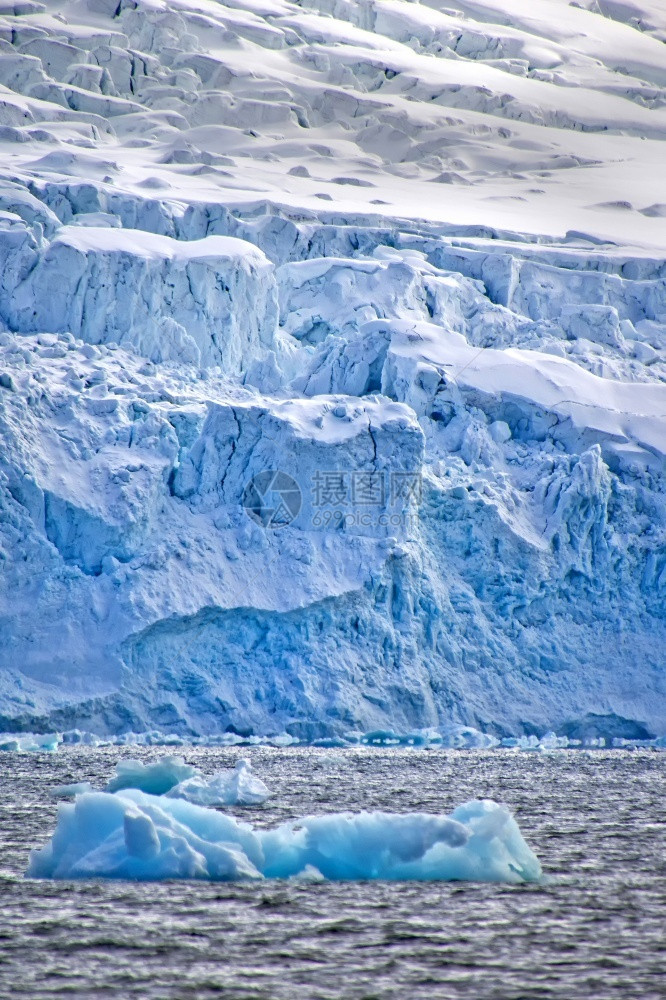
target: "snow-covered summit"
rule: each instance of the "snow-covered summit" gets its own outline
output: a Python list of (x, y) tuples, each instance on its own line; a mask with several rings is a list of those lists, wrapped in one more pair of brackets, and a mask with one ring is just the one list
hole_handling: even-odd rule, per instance
[(666, 17), (657, 0), (474, 0), (451, 7), (405, 0), (75, 0), (65, 3), (10, 0), (0, 13), (0, 729), (82, 725), (99, 733), (159, 727), (182, 733), (291, 733), (305, 739), (359, 730), (465, 724), (505, 734), (596, 729), (630, 738), (666, 732), (666, 191), (662, 177), (666, 131)]

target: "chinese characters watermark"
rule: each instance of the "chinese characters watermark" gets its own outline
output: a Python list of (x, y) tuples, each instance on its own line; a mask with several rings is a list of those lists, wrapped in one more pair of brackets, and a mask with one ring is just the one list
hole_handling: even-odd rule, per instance
[(422, 495), (422, 479), (420, 471), (397, 469), (369, 469), (339, 470), (317, 470), (311, 475), (309, 497), (292, 476), (279, 470), (267, 470), (256, 475), (245, 487), (242, 503), (247, 515), (264, 528), (274, 529), (284, 527), (299, 519), (298, 526), (302, 528), (321, 528), (334, 530), (358, 528), (371, 529), (415, 527)]
[(353, 470), (349, 471), (316, 471), (312, 477), (312, 506), (317, 508), (332, 507), (387, 506), (404, 508), (408, 506), (420, 504), (422, 487), (420, 472), (412, 472), (401, 470), (382, 470), (378, 471)]

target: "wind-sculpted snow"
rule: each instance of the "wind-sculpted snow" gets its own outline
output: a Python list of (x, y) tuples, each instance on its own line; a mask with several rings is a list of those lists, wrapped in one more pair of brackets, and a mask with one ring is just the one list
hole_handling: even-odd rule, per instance
[[(240, 6), (201, 0), (123, 0), (118, 4), (79, 0), (55, 6), (38, 3), (0, 15), (1, 142), (12, 162), (7, 176), (41, 186), (83, 178), (89, 200), (105, 201), (127, 190), (184, 204), (203, 201), (241, 207), (262, 199), (318, 218), (327, 200), (346, 215), (368, 211), (386, 218), (408, 216), (561, 236), (569, 229), (622, 243), (660, 247), (664, 196), (659, 183), (665, 122), (664, 14), (646, 1), (630, 24), (627, 4), (605, 5), (604, 14), (551, 0), (468, 2), (455, 9), (395, 0), (309, 0), (305, 5), (278, 0)], [(60, 193), (55, 213), (69, 212)]]
[[(398, 0), (233, 0), (78, 0), (59, 5), (18, 0), (0, 8), (0, 723), (7, 733), (80, 729), (103, 736), (155, 731), (184, 737), (353, 741), (364, 733), (421, 745), (428, 731), (455, 747), (477, 730), (483, 741), (536, 739), (548, 731), (573, 738), (647, 740), (663, 735), (666, 712), (666, 205), (662, 181), (666, 124), (665, 17), (655, 0), (569, 4), (552, 0), (467, 0), (456, 8)], [(7, 740), (13, 749), (42, 748), (33, 736)]]
[(410, 880), (457, 880), (518, 883), (537, 881), (541, 875), (540, 865), (507, 808), (488, 800), (470, 802), (455, 809), (449, 817), (423, 814), (349, 813), (304, 817), (269, 830), (257, 829), (230, 816), (176, 799), (153, 796), (131, 789), (115, 794), (89, 793), (78, 796), (73, 804), (60, 805), (57, 828), (49, 844), (32, 854), (27, 876), (38, 878), (124, 878), (151, 880), (171, 878), (217, 880), (305, 877), (344, 880), (371, 879)]

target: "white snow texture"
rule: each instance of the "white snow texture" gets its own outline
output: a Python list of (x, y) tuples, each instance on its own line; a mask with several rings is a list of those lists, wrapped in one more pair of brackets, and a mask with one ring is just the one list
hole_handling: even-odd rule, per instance
[[(663, 168), (666, 133), (666, 13), (658, 0), (465, 0), (455, 6), (406, 0), (12, 0), (0, 11), (0, 730), (34, 732), (78, 727), (103, 735), (154, 730), (189, 736), (226, 733), (336, 740), (346, 733), (472, 727), (501, 738), (544, 734), (647, 739), (666, 733), (666, 203)], [(153, 850), (142, 820), (129, 818), (142, 854)]]

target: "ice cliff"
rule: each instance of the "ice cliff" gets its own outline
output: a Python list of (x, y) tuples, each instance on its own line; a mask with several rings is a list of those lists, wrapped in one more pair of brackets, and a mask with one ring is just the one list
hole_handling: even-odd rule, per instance
[(0, 729), (36, 731), (79, 726), (101, 734), (159, 728), (184, 735), (225, 732), (330, 737), (356, 731), (471, 725), (500, 736), (555, 732), (645, 738), (666, 733), (666, 209), (662, 178), (666, 112), (666, 17), (654, 1), (471, 0), (455, 8), (396, 0), (233, 0), (74, 0), (62, 4), (12, 0), (0, 12)]

